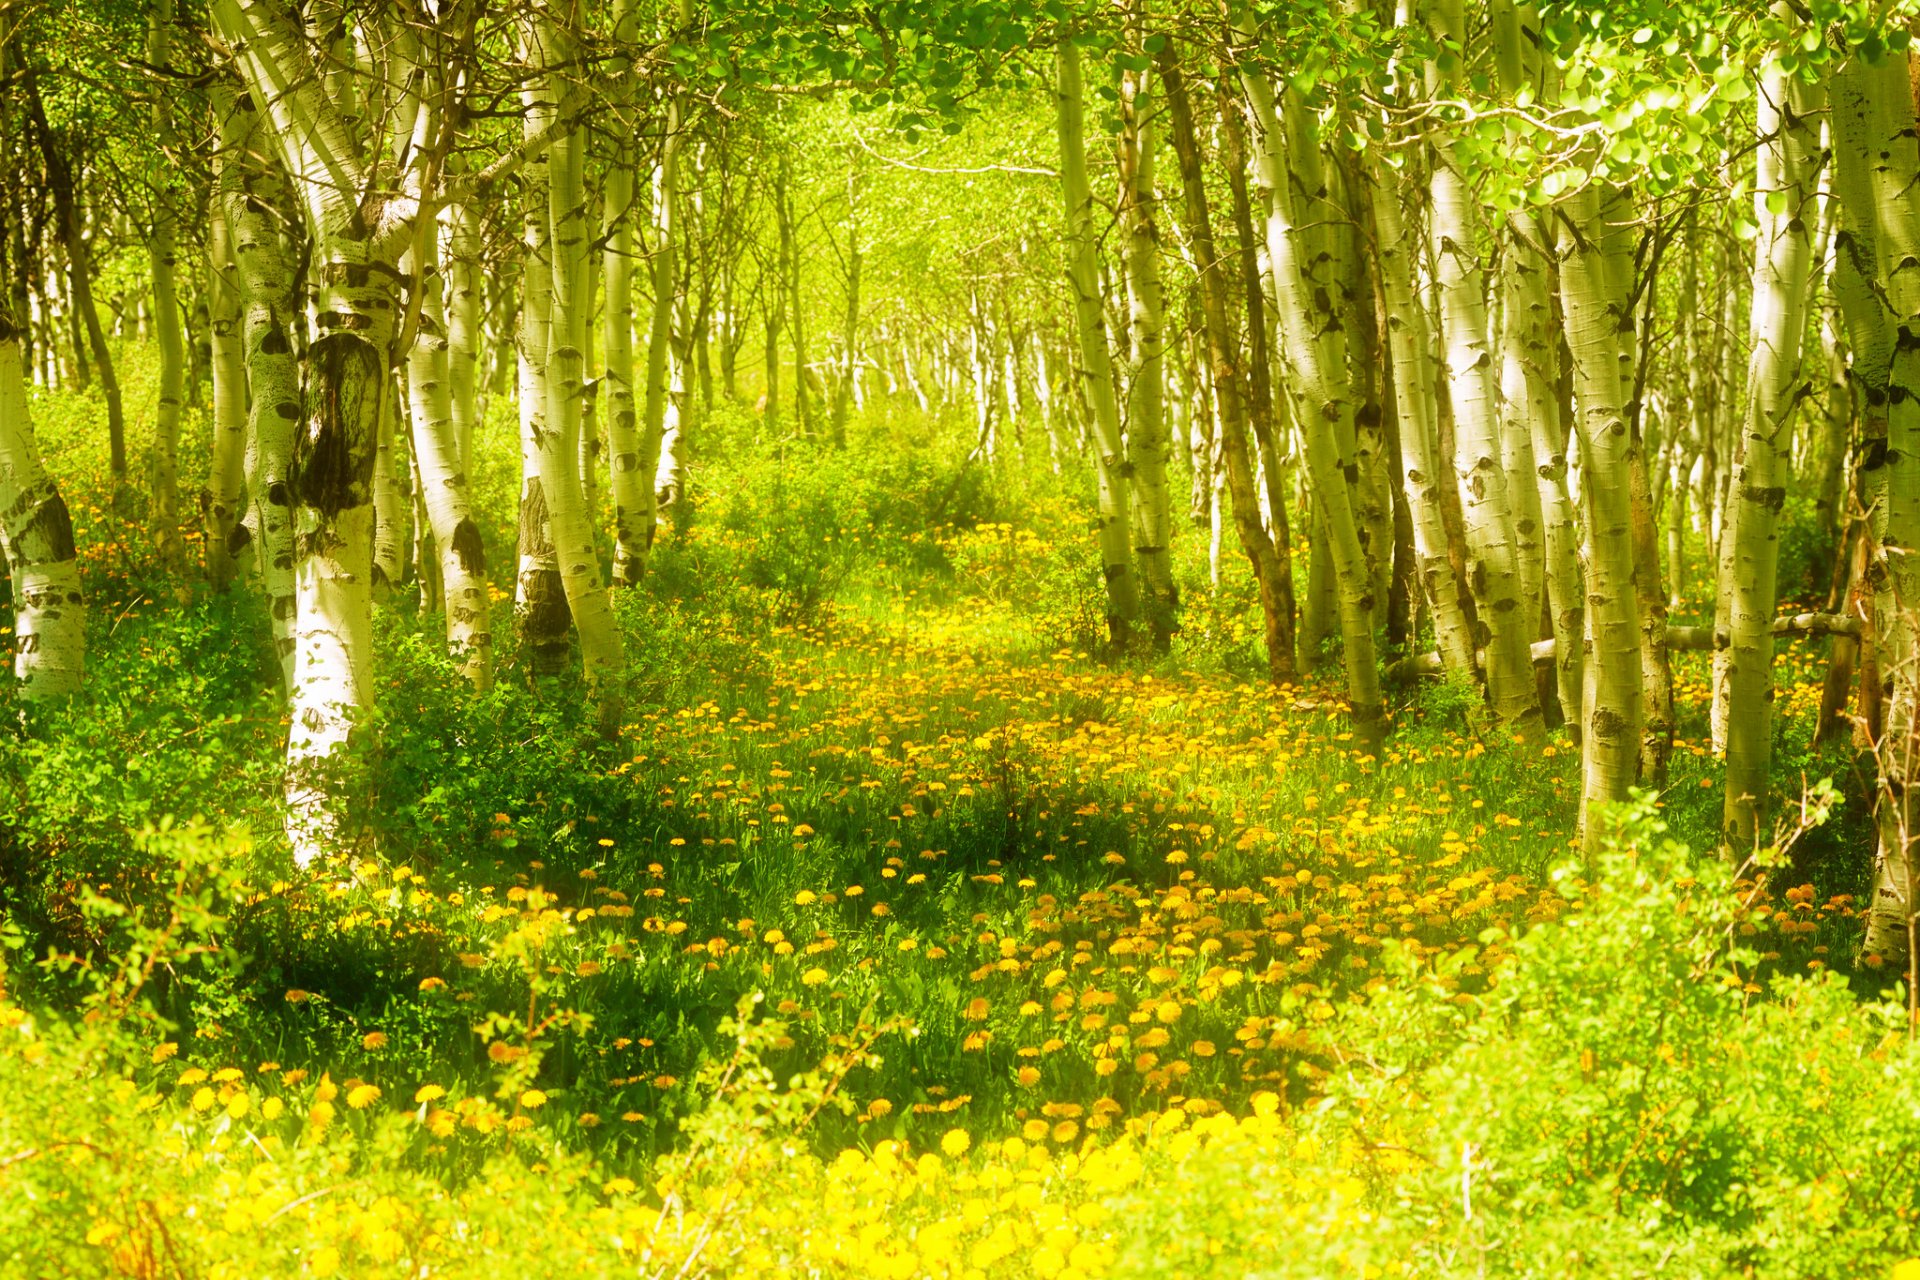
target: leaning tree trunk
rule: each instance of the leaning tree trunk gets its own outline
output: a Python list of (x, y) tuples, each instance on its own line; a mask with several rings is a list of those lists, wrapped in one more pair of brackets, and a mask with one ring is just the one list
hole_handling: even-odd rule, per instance
[[(1273, 552), (1275, 608), (1268, 625), (1270, 654), (1277, 650), (1279, 659), (1270, 658), (1270, 668), (1284, 673), (1283, 681), (1297, 678), (1296, 598), (1292, 562), (1292, 532), (1286, 503), (1285, 416), (1272, 380), (1273, 365), (1258, 236), (1255, 230), (1247, 180), (1248, 153), (1245, 112), (1230, 76), (1223, 75), (1215, 85), (1222, 140), (1221, 161), (1226, 168), (1238, 250), (1239, 279), (1246, 320), (1246, 376), (1248, 425), (1252, 433)], [(1204, 466), (1196, 468), (1197, 476), (1208, 469)]]
[[(1581, 733), (1585, 619), (1585, 596), (1579, 559), (1579, 537), (1568, 487), (1568, 424), (1561, 413), (1559, 357), (1561, 337), (1554, 315), (1550, 224), (1529, 211), (1510, 212), (1503, 233), (1501, 372), (1502, 429), (1517, 456), (1520, 436), (1528, 440), (1535, 497), (1525, 514), (1539, 521), (1538, 553), (1543, 557), (1540, 576), (1555, 650), (1554, 675), (1562, 715), (1576, 741)], [(1492, 7), (1499, 79), (1503, 96), (1511, 100), (1526, 92), (1538, 99), (1552, 68), (1540, 56), (1540, 18), (1535, 4), (1496, 0)]]
[(92, 265), (90, 248), (82, 232), (78, 180), (74, 166), (74, 156), (61, 146), (46, 118), (36, 82), (29, 81), (27, 102), (39, 140), (49, 193), (53, 197), (57, 230), (66, 254), (72, 303), (85, 329), (107, 409), (110, 475), (116, 508), (123, 499), (128, 480), (128, 469), (123, 401), (117, 370), (92, 293)]
[(1450, 470), (1438, 454), (1434, 372), (1427, 314), (1413, 293), (1410, 254), (1415, 247), (1401, 219), (1401, 185), (1395, 173), (1375, 156), (1372, 214), (1379, 259), (1403, 466), (1403, 493), (1410, 506), (1417, 571), (1431, 614), (1444, 671), (1468, 684), (1476, 680), (1476, 644), (1463, 609), (1448, 550), (1445, 515), (1437, 487), (1451, 480)]
[(1315, 559), (1328, 554), (1337, 586), (1341, 636), (1344, 642), (1349, 701), (1355, 736), (1365, 749), (1377, 749), (1384, 735), (1384, 713), (1373, 627), (1376, 604), (1372, 575), (1361, 540), (1348, 479), (1357, 466), (1352, 455), (1354, 405), (1347, 393), (1327, 326), (1313, 326), (1311, 299), (1293, 224), (1294, 201), (1272, 89), (1263, 71), (1251, 66), (1242, 70), (1243, 85), (1260, 132), (1255, 173), (1268, 194), (1267, 250), (1284, 350), (1299, 385), (1299, 402), (1309, 475), (1325, 521), (1327, 537), (1313, 548)]
[(1104, 306), (1099, 283), (1098, 246), (1093, 221), (1093, 200), (1085, 161), (1083, 92), (1079, 52), (1071, 40), (1062, 40), (1057, 49), (1056, 105), (1067, 235), (1067, 275), (1074, 302), (1085, 392), (1092, 410), (1097, 470), (1101, 553), (1107, 594), (1109, 642), (1117, 652), (1128, 648), (1140, 610), (1139, 587), (1132, 561), (1127, 459), (1121, 429)]
[(1759, 230), (1755, 240), (1747, 409), (1729, 490), (1731, 554), (1724, 559), (1731, 575), (1722, 584), (1721, 621), (1727, 644), (1728, 727), (1723, 835), (1730, 847), (1741, 854), (1763, 840), (1772, 745), (1772, 624), (1777, 602), (1778, 518), (1786, 493), (1793, 426), (1801, 388), (1801, 352), (1807, 322), (1816, 177), (1820, 161), (1819, 112), (1822, 96), (1773, 62), (1763, 74), (1757, 103), (1758, 159), (1754, 198)]
[[(1188, 237), (1191, 243), (1219, 419), (1216, 430), (1236, 535), (1251, 565), (1262, 610), (1269, 674), (1276, 685), (1298, 680), (1293, 630), (1293, 606), (1290, 576), (1283, 575), (1279, 552), (1262, 521), (1256, 461), (1249, 455), (1247, 409), (1237, 341), (1229, 311), (1228, 264), (1215, 245), (1192, 111), (1183, 75), (1169, 47), (1159, 54), (1159, 67), (1167, 98), (1172, 139), (1180, 170)], [(1218, 529), (1219, 502), (1212, 503)]]

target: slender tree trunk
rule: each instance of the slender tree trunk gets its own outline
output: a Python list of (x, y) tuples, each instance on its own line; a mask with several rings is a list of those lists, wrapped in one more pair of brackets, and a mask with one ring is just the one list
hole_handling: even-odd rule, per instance
[(1144, 70), (1126, 72), (1122, 79), (1121, 206), (1127, 230), (1126, 261), (1129, 286), (1133, 366), (1128, 385), (1127, 421), (1138, 519), (1134, 523), (1134, 549), (1144, 590), (1144, 609), (1155, 652), (1167, 652), (1178, 625), (1178, 598), (1171, 562), (1172, 525), (1166, 472), (1168, 445), (1165, 406), (1163, 311), (1159, 233), (1155, 217), (1153, 107)]
[(1283, 580), (1275, 545), (1262, 522), (1256, 460), (1249, 456), (1247, 415), (1240, 361), (1240, 346), (1229, 311), (1229, 262), (1216, 248), (1192, 112), (1184, 78), (1169, 48), (1160, 53), (1159, 67), (1167, 98), (1172, 138), (1181, 173), (1188, 236), (1195, 256), (1196, 282), (1206, 329), (1215, 402), (1220, 413), (1216, 431), (1236, 535), (1251, 565), (1261, 605), (1270, 678), (1278, 685), (1298, 680), (1294, 643), (1290, 578)]
[[(420, 499), (432, 536), (449, 652), (458, 669), (478, 690), (488, 689), (492, 681), (490, 607), (484, 545), (471, 513), (466, 472), (454, 415), (451, 348), (436, 261), (413, 263), (411, 274), (423, 288), (419, 328), (407, 359), (411, 435), (420, 481)], [(422, 237), (429, 255), (435, 252), (436, 237)], [(431, 568), (423, 562), (420, 572), (425, 579)]]
[(210, 274), (209, 327), (211, 346), (213, 448), (206, 505), (205, 552), (209, 577), (215, 592), (227, 592), (236, 573), (234, 554), (245, 543), (235, 538), (241, 513), (248, 426), (242, 290), (234, 250), (234, 236), (229, 214), (237, 203), (240, 157), (235, 153), (245, 143), (230, 89), (213, 95), (221, 136), (220, 154), (215, 159), (215, 191), (208, 210), (208, 249)]
[(1722, 581), (1722, 603), (1716, 629), (1728, 638), (1728, 719), (1725, 839), (1740, 856), (1764, 840), (1772, 740), (1772, 624), (1777, 602), (1778, 520), (1789, 477), (1789, 451), (1801, 383), (1801, 350), (1807, 321), (1816, 176), (1820, 161), (1817, 113), (1825, 103), (1774, 62), (1763, 74), (1757, 101), (1759, 149), (1754, 203), (1758, 221), (1753, 278), (1752, 347), (1747, 410), (1732, 482), (1730, 577)]
[[(176, 250), (176, 219), (164, 193), (155, 196), (149, 251), (151, 288), (160, 361), (159, 393), (150, 476), (152, 493), (151, 520), (156, 551), (163, 571), (177, 575), (183, 567), (178, 494), (178, 451), (186, 374), (186, 342), (181, 311), (175, 288)], [(148, 19), (148, 65), (163, 71), (169, 66), (171, 29), (174, 19), (174, 0), (155, 0)], [(164, 145), (172, 139), (171, 92), (155, 93), (151, 120), (156, 136)]]
[(1223, 76), (1216, 87), (1221, 125), (1222, 163), (1226, 170), (1233, 214), (1240, 282), (1246, 316), (1246, 374), (1248, 421), (1256, 447), (1273, 550), (1274, 591), (1277, 611), (1270, 625), (1269, 644), (1279, 646), (1281, 670), (1297, 673), (1299, 666), (1296, 648), (1296, 604), (1292, 560), (1292, 535), (1286, 501), (1285, 449), (1272, 378), (1273, 361), (1259, 253), (1259, 239), (1254, 225), (1247, 176), (1249, 154), (1243, 108), (1229, 78)]
[(1067, 235), (1068, 279), (1074, 298), (1084, 389), (1091, 405), (1096, 453), (1101, 552), (1107, 593), (1109, 642), (1116, 652), (1128, 649), (1140, 611), (1140, 591), (1131, 555), (1131, 518), (1127, 472), (1129, 465), (1122, 437), (1104, 306), (1099, 283), (1098, 246), (1093, 227), (1093, 200), (1085, 162), (1083, 93), (1079, 50), (1069, 39), (1057, 46), (1056, 105)]
[[(647, 557), (657, 536), (660, 502), (658, 481), (670, 401), (669, 359), (678, 272), (676, 265), (682, 231), (678, 226), (678, 174), (684, 109), (680, 93), (669, 94), (653, 191), (654, 243), (650, 265), (652, 295), (646, 354), (643, 416), (640, 424), (638, 470), (630, 496), (636, 503), (630, 552), (637, 552), (637, 559), (630, 556), (615, 570), (626, 584), (637, 583), (646, 572)], [(682, 26), (687, 22), (686, 0), (680, 0), (675, 11)]]
[(79, 193), (72, 157), (63, 149), (46, 120), (36, 81), (30, 81), (28, 102), (46, 169), (48, 187), (55, 204), (55, 218), (68, 263), (73, 306), (86, 331), (107, 409), (109, 449), (109, 472), (117, 503), (129, 482), (123, 402), (115, 364), (92, 292), (92, 265), (81, 222)]

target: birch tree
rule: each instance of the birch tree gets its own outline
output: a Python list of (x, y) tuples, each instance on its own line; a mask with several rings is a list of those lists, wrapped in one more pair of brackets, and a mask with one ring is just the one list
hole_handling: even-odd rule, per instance
[(1092, 411), (1098, 493), (1101, 556), (1107, 597), (1108, 641), (1117, 652), (1128, 648), (1140, 611), (1140, 591), (1132, 556), (1129, 464), (1122, 435), (1103, 294), (1101, 290), (1093, 214), (1093, 197), (1086, 166), (1083, 92), (1080, 51), (1071, 37), (1060, 40), (1056, 49), (1055, 103), (1066, 226), (1067, 279), (1075, 311), (1083, 387)]
[(1791, 435), (1804, 382), (1801, 367), (1810, 291), (1816, 174), (1821, 159), (1816, 113), (1825, 105), (1817, 88), (1802, 83), (1774, 57), (1763, 70), (1757, 99), (1758, 171), (1753, 195), (1759, 232), (1755, 236), (1747, 403), (1728, 495), (1730, 553), (1724, 559), (1715, 630), (1726, 635), (1728, 716), (1725, 837), (1736, 851), (1753, 847), (1762, 834), (1772, 750), (1773, 624), (1777, 598), (1778, 526), (1790, 465)]

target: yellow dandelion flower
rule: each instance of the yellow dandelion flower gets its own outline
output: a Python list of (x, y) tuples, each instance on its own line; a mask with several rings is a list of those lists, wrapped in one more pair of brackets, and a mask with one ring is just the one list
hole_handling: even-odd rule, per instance
[(414, 1095), (414, 1103), (419, 1104), (424, 1104), (446, 1096), (446, 1091), (443, 1087), (436, 1084), (427, 1084), (419, 1088)]
[(362, 1039), (363, 1049), (372, 1051), (384, 1048), (388, 1042), (388, 1038), (384, 1032), (374, 1031), (366, 1034)]
[(809, 986), (816, 986), (825, 983), (829, 976), (826, 970), (822, 968), (816, 967), (808, 970), (801, 976), (803, 984)]
[(873, 1117), (878, 1118), (891, 1114), (894, 1105), (886, 1098), (875, 1098), (869, 1106), (869, 1112)]
[(804, 906), (810, 905), (817, 901), (817, 896), (812, 890), (802, 890), (796, 893), (794, 900), (797, 905)]
[(263, 1119), (269, 1121), (277, 1120), (284, 1113), (284, 1105), (278, 1097), (269, 1097), (263, 1101), (260, 1111)]
[(519, 1100), (520, 1105), (528, 1110), (536, 1110), (547, 1103), (547, 1095), (542, 1091), (535, 1089), (529, 1089), (522, 1093)]
[(378, 1086), (371, 1084), (360, 1084), (349, 1091), (346, 1100), (349, 1107), (356, 1110), (365, 1109), (379, 1099), (382, 1092)]
[(192, 1109), (196, 1112), (203, 1113), (210, 1111), (216, 1104), (217, 1098), (214, 1089), (203, 1086), (194, 1093), (191, 1100)]
[(636, 1184), (630, 1179), (623, 1177), (616, 1177), (603, 1184), (603, 1192), (609, 1195), (624, 1194), (630, 1194), (636, 1190)]
[(957, 1158), (965, 1154), (971, 1145), (971, 1137), (964, 1129), (954, 1128), (942, 1136), (940, 1144), (942, 1150), (949, 1158)]
[(155, 1064), (161, 1063), (174, 1056), (178, 1051), (178, 1044), (170, 1041), (155, 1046), (151, 1052), (151, 1061)]

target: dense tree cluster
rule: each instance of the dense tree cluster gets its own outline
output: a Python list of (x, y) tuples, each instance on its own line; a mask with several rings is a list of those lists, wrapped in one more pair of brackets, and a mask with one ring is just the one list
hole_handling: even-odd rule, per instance
[[(1854, 733), (1877, 761), (1878, 869), (1867, 947), (1886, 956), (1907, 948), (1920, 680), (1920, 210), (1920, 143), (1905, 4), (1183, 3), (530, 0), (213, 0), (207, 4), (0, 2), (0, 275), (0, 500), (22, 697), (61, 697), (83, 681), (86, 612), (61, 482), (36, 448), (29, 385), (100, 383), (119, 515), (178, 581), (266, 597), (288, 697), (287, 834), (302, 863), (337, 843), (343, 815), (330, 764), (374, 704), (374, 597), (407, 589), (444, 615), (446, 648), (477, 689), (509, 665), (536, 679), (579, 661), (602, 729), (618, 732), (626, 658), (611, 593), (641, 581), (716, 399), (757, 400), (764, 424), (822, 450), (850, 448), (849, 421), (871, 402), (927, 413), (962, 403), (983, 463), (1092, 471), (1111, 650), (1168, 650), (1183, 625), (1169, 548), (1195, 524), (1235, 540), (1252, 569), (1271, 679), (1296, 682), (1337, 636), (1354, 736), (1378, 748), (1393, 680), (1433, 670), (1481, 689), (1486, 723), (1525, 743), (1562, 724), (1583, 750), (1585, 806), (1664, 782), (1674, 731), (1671, 652), (1713, 650), (1715, 747), (1726, 754), (1725, 841), (1741, 851), (1768, 841), (1775, 646), (1783, 634), (1832, 637), (1822, 733)], [(469, 476), (488, 400), (517, 404), (521, 446), (514, 643), (491, 635), (485, 546)], [(1781, 615), (1781, 533), (1804, 500), (1832, 581), (1810, 612)], [(150, 338), (160, 355), (149, 456), (133, 458), (113, 354), (118, 337)], [(1711, 582), (1712, 626), (1670, 627), (1667, 614), (1697, 581)], [(181, 493), (182, 451), (208, 450), (206, 492)], [(203, 394), (210, 432), (182, 433)]]

